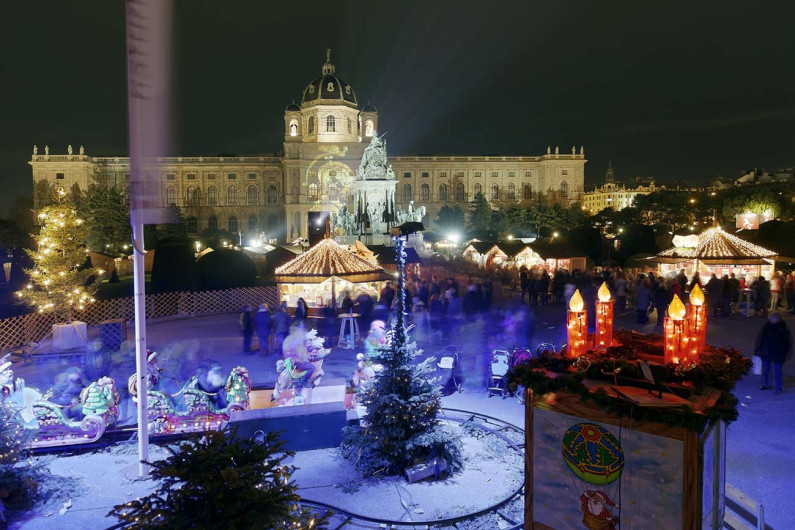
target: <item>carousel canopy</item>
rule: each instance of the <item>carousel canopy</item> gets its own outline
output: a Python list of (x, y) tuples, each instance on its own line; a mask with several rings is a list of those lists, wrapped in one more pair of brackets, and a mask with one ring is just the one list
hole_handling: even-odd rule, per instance
[(695, 246), (674, 247), (658, 254), (648, 261), (663, 263), (678, 263), (686, 260), (697, 259), (705, 263), (722, 264), (763, 264), (776, 258), (776, 252), (769, 250), (757, 245), (753, 244), (723, 230), (719, 227), (712, 227), (699, 234), (696, 240), (682, 243)]
[(348, 250), (331, 239), (325, 239), (306, 252), (285, 264), (276, 268), (275, 281), (279, 283), (320, 283), (331, 278), (343, 279), (352, 283), (358, 283), (393, 280), (393, 276), (377, 265), (372, 264), (365, 259)]

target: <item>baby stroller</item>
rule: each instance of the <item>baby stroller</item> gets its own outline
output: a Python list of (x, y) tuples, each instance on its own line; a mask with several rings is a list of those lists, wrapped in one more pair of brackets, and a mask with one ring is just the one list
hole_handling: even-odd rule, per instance
[[(536, 350), (534, 355), (527, 350), (519, 350), (523, 352), (520, 360), (518, 352), (514, 357), (512, 367), (521, 362), (534, 357), (536, 358), (545, 352), (554, 352), (556, 351), (554, 343), (548, 342), (542, 342), (537, 345)], [(518, 403), (522, 406), (525, 402), (525, 387), (518, 385), (515, 393)]]
[(493, 395), (498, 394), (503, 397), (508, 393), (505, 378), (511, 366), (511, 353), (506, 350), (493, 350), (491, 355), (490, 366), (490, 372), (488, 382), (488, 386), (489, 398)]
[(448, 395), (456, 391), (463, 392), (463, 383), (460, 382), (456, 374), (456, 370), (459, 363), (459, 355), (458, 348), (452, 345), (449, 345), (444, 347), (440, 353), (437, 367), (439, 371), (439, 375), (437, 381), (442, 388), (442, 395)]

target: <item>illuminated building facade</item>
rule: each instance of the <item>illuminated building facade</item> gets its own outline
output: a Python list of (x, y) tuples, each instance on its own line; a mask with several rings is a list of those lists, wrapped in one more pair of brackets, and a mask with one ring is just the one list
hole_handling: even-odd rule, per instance
[[(379, 113), (373, 105), (361, 106), (352, 87), (338, 76), (329, 52), (320, 75), (304, 88), (300, 104), (293, 102), (284, 111), (284, 155), (202, 156), (164, 157), (158, 169), (163, 205), (178, 205), (188, 222), (189, 232), (197, 234), (208, 228), (222, 229), (237, 233), (264, 233), (269, 237), (289, 240), (307, 236), (309, 212), (335, 212), (353, 199), (353, 180), (364, 150), (378, 129)], [(547, 148), (546, 154), (535, 156), (399, 156), (388, 158), (397, 179), (396, 203), (406, 210), (410, 201), (427, 207), (426, 226), (431, 226), (443, 204), (465, 209), (478, 191), (494, 206), (517, 201), (529, 205), (559, 203), (567, 206), (582, 200), (585, 158), (583, 149), (562, 153), (557, 149)], [(70, 146), (68, 154), (51, 155), (46, 147), (43, 154), (35, 148), (31, 161), (35, 208), (45, 203), (53, 185), (69, 190), (76, 186), (83, 191), (92, 183), (125, 187), (129, 179), (129, 159), (124, 157), (95, 157), (84, 154), (82, 146), (78, 154), (73, 154)]]

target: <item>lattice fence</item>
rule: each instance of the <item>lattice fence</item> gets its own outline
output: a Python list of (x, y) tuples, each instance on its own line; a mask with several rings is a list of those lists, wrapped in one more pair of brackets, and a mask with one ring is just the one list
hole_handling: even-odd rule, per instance
[[(237, 312), (246, 304), (255, 307), (265, 302), (272, 307), (279, 302), (278, 289), (272, 285), (262, 287), (240, 288), (213, 291), (175, 292), (146, 295), (146, 309), (147, 319), (166, 317), (186, 317)], [(39, 342), (49, 335), (55, 322), (55, 315), (47, 313), (33, 313), (0, 320), (0, 352), (16, 349), (30, 342)], [(134, 317), (134, 305), (133, 298), (118, 298), (106, 300), (99, 300), (87, 307), (85, 311), (77, 312), (74, 318), (85, 322), (90, 326), (107, 320), (116, 319), (131, 321)]]

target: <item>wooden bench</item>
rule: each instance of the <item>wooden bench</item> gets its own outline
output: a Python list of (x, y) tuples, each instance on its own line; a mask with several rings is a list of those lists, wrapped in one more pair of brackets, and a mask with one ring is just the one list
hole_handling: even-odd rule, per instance
[(764, 509), (763, 505), (755, 501), (728, 483), (725, 484), (725, 497), (726, 501), (724, 517), (724, 528), (730, 528), (736, 530), (764, 530), (767, 528), (764, 521)]

